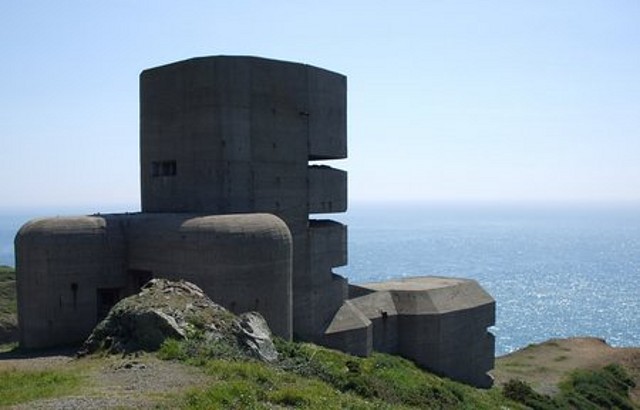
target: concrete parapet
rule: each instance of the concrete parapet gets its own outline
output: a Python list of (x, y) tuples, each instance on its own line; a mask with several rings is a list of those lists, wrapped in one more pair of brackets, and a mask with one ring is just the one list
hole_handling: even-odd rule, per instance
[(325, 166), (311, 166), (308, 171), (309, 185), (309, 213), (328, 213), (345, 212), (347, 208), (347, 175), (345, 171)]
[(309, 220), (309, 231), (310, 265), (327, 268), (343, 266), (347, 264), (347, 226), (332, 220)]
[(346, 85), (347, 81), (345, 76), (332, 72), (314, 67), (308, 69), (309, 103), (309, 160), (318, 160), (342, 159), (347, 157), (347, 139), (346, 135), (347, 125), (347, 100)]

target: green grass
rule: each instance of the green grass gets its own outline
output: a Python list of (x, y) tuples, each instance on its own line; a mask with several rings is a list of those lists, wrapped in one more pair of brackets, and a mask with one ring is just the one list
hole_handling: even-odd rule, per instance
[(553, 398), (537, 393), (525, 382), (518, 380), (511, 380), (504, 387), (504, 395), (535, 410), (568, 409), (610, 409), (631, 410), (635, 409), (629, 397), (629, 390), (636, 385), (623, 368), (618, 365), (610, 365), (598, 370), (577, 370), (571, 373), (568, 377), (560, 386), (561, 390), (560, 394)]
[(63, 396), (71, 393), (77, 389), (80, 385), (80, 377), (69, 372), (61, 371), (20, 371), (12, 369), (7, 371), (0, 372), (0, 406), (10, 405), (27, 402), (39, 399)]
[(311, 344), (287, 342), (277, 339), (276, 344), (281, 356), (280, 361), (273, 365), (237, 357), (231, 358), (226, 352), (214, 349), (207, 352), (195, 348), (187, 342), (166, 341), (158, 353), (161, 358), (181, 361), (202, 367), (215, 381), (207, 388), (193, 389), (178, 405), (184, 408), (271, 408), (275, 406), (315, 409), (351, 408), (356, 409), (402, 409), (419, 408), (442, 409), (494, 409), (503, 406), (516, 409), (521, 407), (502, 396), (497, 389), (481, 390), (435, 376), (420, 369), (408, 360), (385, 354), (375, 354), (367, 358), (355, 357)]
[(210, 360), (203, 368), (213, 379), (212, 383), (204, 389), (194, 389), (183, 397), (179, 407), (194, 409), (222, 408), (227, 409), (267, 409), (275, 406), (292, 407), (306, 409), (340, 409), (344, 408), (361, 409), (377, 409), (392, 408), (381, 400), (366, 400), (353, 394), (342, 392), (319, 380), (295, 375), (255, 361), (242, 361)]

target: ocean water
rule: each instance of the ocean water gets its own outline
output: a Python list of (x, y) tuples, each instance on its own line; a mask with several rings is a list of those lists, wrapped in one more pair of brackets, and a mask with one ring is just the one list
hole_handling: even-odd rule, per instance
[[(501, 355), (530, 344), (554, 337), (593, 336), (602, 338), (614, 346), (640, 346), (640, 206), (568, 206), (444, 205), (352, 204), (348, 213), (334, 217), (349, 225), (349, 265), (335, 270), (353, 282), (377, 281), (404, 276), (435, 275), (474, 278), (497, 300), (497, 323), (491, 330), (496, 336), (496, 354)], [(13, 265), (13, 238), (17, 229), (31, 216), (23, 215), (0, 215), (0, 264)], [(41, 209), (36, 215), (47, 215)]]

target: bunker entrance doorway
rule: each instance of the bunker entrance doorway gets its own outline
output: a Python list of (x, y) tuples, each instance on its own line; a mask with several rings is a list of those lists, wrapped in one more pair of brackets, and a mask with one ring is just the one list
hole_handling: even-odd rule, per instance
[(98, 322), (102, 321), (108, 314), (110, 310), (120, 299), (120, 288), (103, 288), (101, 289), (97, 289), (97, 318)]
[(128, 274), (131, 286), (131, 294), (135, 294), (139, 292), (144, 285), (153, 278), (153, 272), (149, 270), (142, 270), (132, 269), (128, 270)]

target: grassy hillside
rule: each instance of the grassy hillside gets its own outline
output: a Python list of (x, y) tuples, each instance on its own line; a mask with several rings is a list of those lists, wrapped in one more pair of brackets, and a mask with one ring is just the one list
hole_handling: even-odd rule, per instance
[(554, 339), (538, 344), (533, 344), (496, 360), (496, 368), (493, 372), (497, 386), (503, 388), (507, 396), (522, 402), (535, 409), (582, 408), (592, 409), (607, 408), (629, 409), (640, 408), (640, 348), (613, 348), (602, 339), (583, 337), (563, 339)]
[(0, 406), (24, 403), (26, 408), (160, 408), (183, 409), (282, 409), (286, 408), (319, 409), (495, 409), (503, 408), (520, 409), (524, 407), (502, 396), (499, 390), (480, 390), (431, 375), (402, 358), (379, 354), (366, 358), (358, 358), (310, 344), (277, 342), (283, 359), (273, 365), (236, 356), (232, 351), (218, 349), (214, 344), (168, 341), (158, 353), (126, 356), (96, 355), (79, 359), (49, 356), (14, 358), (20, 354), (15, 351), (0, 353)]
[(165, 343), (157, 353), (126, 356), (97, 355), (76, 359), (67, 356), (29, 355), (21, 357), (19, 351), (0, 352), (0, 406), (24, 403), (24, 408), (155, 408), (210, 409), (277, 409), (290, 408), (313, 409), (549, 409), (635, 409), (628, 396), (628, 389), (634, 383), (621, 367), (616, 365), (598, 369), (573, 371), (567, 374), (560, 386), (560, 394), (553, 398), (533, 391), (526, 382), (512, 381), (489, 390), (480, 390), (429, 374), (404, 359), (378, 353), (368, 358), (358, 358), (311, 344), (277, 341), (282, 357), (278, 363), (268, 364), (240, 357), (235, 352), (217, 347), (215, 343), (181, 342), (171, 340)]
[(6, 343), (16, 341), (18, 336), (18, 321), (16, 295), (16, 275), (14, 269), (8, 266), (0, 266), (0, 343)]
[(377, 353), (367, 358), (359, 358), (311, 344), (286, 342), (279, 339), (277, 347), (282, 356), (280, 362), (274, 365), (267, 365), (260, 362), (234, 359), (235, 355), (231, 352), (220, 352), (205, 345), (172, 341), (165, 343), (159, 352), (159, 356), (165, 359), (181, 361), (201, 368), (218, 382), (208, 387), (195, 389), (184, 397), (181, 406), (192, 408), (271, 408), (275, 406), (306, 408), (409, 409), (495, 409), (504, 406), (511, 408), (522, 408), (514, 402), (502, 396), (499, 390), (481, 390), (435, 376), (418, 368), (410, 361), (394, 356)]
[(14, 341), (17, 336), (17, 312), (16, 291), (15, 272), (13, 268), (6, 266), (0, 266), (0, 343), (4, 343)]
[(4, 318), (6, 315), (15, 314), (17, 310), (15, 284), (15, 272), (13, 268), (2, 265), (0, 267), (0, 319)]

